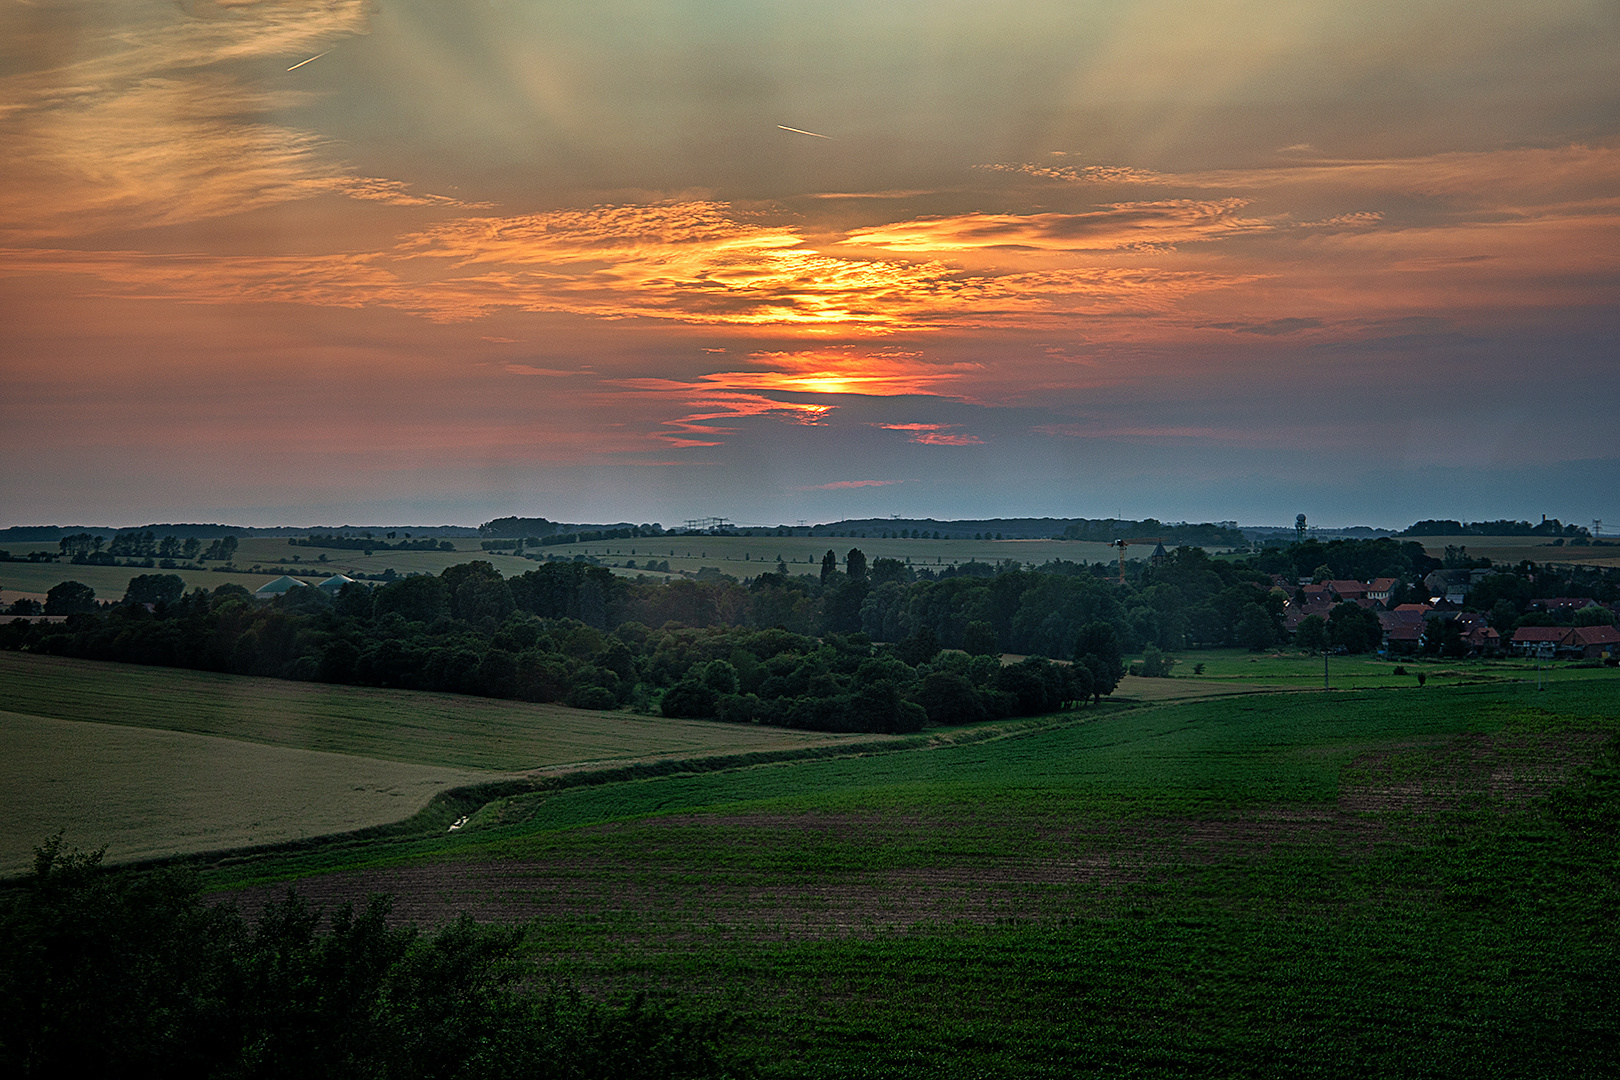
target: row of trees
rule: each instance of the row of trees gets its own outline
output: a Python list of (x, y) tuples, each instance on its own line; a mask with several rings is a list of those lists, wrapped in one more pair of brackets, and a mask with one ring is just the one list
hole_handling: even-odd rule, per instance
[(383, 539), (374, 538), (370, 532), (357, 536), (315, 533), (306, 538), (288, 538), (288, 545), (337, 550), (359, 550), (368, 554), (374, 550), (411, 551), (455, 551), (455, 544), (448, 540), (441, 541), (428, 538), (411, 539), (407, 533), (405, 539), (393, 540), (395, 534), (391, 532)]

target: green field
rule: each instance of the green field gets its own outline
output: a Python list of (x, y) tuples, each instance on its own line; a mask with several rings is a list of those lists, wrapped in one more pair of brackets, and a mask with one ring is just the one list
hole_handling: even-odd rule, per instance
[[(1381, 657), (1365, 654), (1328, 657), (1327, 680), (1332, 689), (1368, 689), (1416, 687), (1418, 673), (1437, 686), (1469, 682), (1534, 682), (1601, 677), (1593, 662), (1543, 662), (1514, 658), (1456, 660), (1433, 657)], [(1192, 650), (1177, 654), (1170, 680), (1131, 679), (1129, 686), (1139, 688), (1155, 682), (1198, 683), (1226, 687), (1232, 691), (1270, 689), (1316, 690), (1323, 687), (1324, 665), (1322, 657), (1290, 650), (1259, 653), (1236, 649)], [(1174, 689), (1158, 689), (1154, 697), (1178, 696)], [(1202, 663), (1204, 671), (1194, 675), (1194, 666)], [(1122, 686), (1120, 694), (1133, 692)]]
[[(670, 536), (547, 546), (537, 549), (539, 555), (569, 558), (585, 554), (625, 577), (644, 573), (647, 561), (669, 562), (671, 574), (649, 573), (657, 581), (710, 566), (740, 579), (773, 569), (780, 557), (793, 573), (818, 575), (825, 551), (834, 550), (841, 564), (849, 548), (859, 547), (870, 561), (885, 557), (937, 569), (970, 561), (993, 563), (1009, 560), (1036, 565), (1052, 560), (1111, 562), (1116, 553), (1105, 544), (1046, 540), (1003, 541), (882, 539), (872, 537)], [(317, 568), (322, 572), (378, 574), (391, 567), (396, 573), (437, 572), (473, 557), (487, 560), (508, 577), (534, 568), (534, 560), (481, 551), (478, 539), (456, 538), (457, 552), (374, 552), (369, 558), (363, 552), (290, 547), (284, 539), (252, 538), (242, 541), (235, 560), (238, 566), (279, 566), (294, 572), (305, 569), (324, 552), (329, 560)], [(295, 554), (304, 560), (301, 566), (290, 562)]]
[[(236, 584), (253, 591), (271, 579), (271, 575), (246, 573), (241, 571), (225, 573), (202, 569), (185, 569), (167, 570), (117, 566), (74, 565), (67, 563), (11, 563), (0, 563), (0, 604), (7, 605), (21, 597), (43, 600), (52, 587), (66, 580), (78, 581), (94, 589), (98, 600), (118, 601), (123, 597), (131, 578), (144, 574), (176, 574), (184, 580), (188, 589), (197, 588), (215, 589), (226, 584)], [(330, 574), (322, 574), (309, 580), (318, 581)]]
[(1098, 562), (1113, 560), (1115, 553), (1106, 544), (1047, 540), (976, 541), (969, 539), (938, 540), (835, 537), (782, 537), (682, 536), (586, 543), (541, 548), (540, 553), (567, 556), (582, 554), (600, 559), (604, 565), (633, 575), (636, 571), (624, 565), (633, 559), (641, 566), (649, 559), (670, 563), (671, 571), (696, 571), (707, 565), (740, 579), (774, 569), (779, 557), (794, 574), (819, 575), (821, 561), (828, 549), (834, 551), (841, 567), (850, 548), (859, 548), (870, 562), (878, 558), (893, 558), (916, 567), (938, 569), (971, 561), (994, 563), (1010, 560), (1031, 566), (1054, 560)]
[(527, 922), (538, 972), (610, 997), (646, 987), (693, 1008), (728, 1010), (738, 1018), (735, 1040), (766, 1076), (1599, 1076), (1611, 1073), (1620, 1032), (1611, 983), (1619, 958), (1615, 767), (1590, 775), (1587, 764), (1612, 752), (1620, 696), (1608, 671), (1549, 685), (1497, 683), (1323, 693), (1271, 693), (1152, 705), (1114, 704), (987, 741), (509, 796), (484, 808), (459, 833), (249, 861), (210, 872), (211, 885), (251, 908), (300, 876), (299, 888), (323, 904), (391, 890), (404, 917), (437, 923), (464, 909), (481, 919)]
[(1512, 566), (1524, 560), (1540, 563), (1550, 563), (1613, 566), (1620, 565), (1620, 548), (1563, 545), (1554, 547), (1551, 541), (1535, 537), (1427, 536), (1416, 538), (1431, 557), (1442, 558), (1448, 546), (1465, 547), (1469, 556), (1491, 558), (1495, 564)]

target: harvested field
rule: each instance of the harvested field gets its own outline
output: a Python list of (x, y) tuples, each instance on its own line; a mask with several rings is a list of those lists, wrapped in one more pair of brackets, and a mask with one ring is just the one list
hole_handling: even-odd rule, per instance
[(885, 736), (852, 736), (644, 716), (450, 694), (344, 686), (0, 652), (0, 678), (6, 685), (9, 708), (33, 715), (214, 735), (254, 742), (435, 766), (510, 771), (631, 762), (659, 756), (691, 757), (878, 740)]
[(273, 747), (210, 736), (72, 721), (0, 712), (0, 743), (7, 749), (0, 770), (0, 811), (7, 825), (0, 835), (0, 875), (22, 873), (32, 864), (33, 847), (60, 830), (68, 844), (94, 849), (105, 845), (109, 863), (278, 842), (384, 824), (412, 816), (438, 792), (458, 785), (498, 778), (500, 774), (386, 761), (299, 749)]

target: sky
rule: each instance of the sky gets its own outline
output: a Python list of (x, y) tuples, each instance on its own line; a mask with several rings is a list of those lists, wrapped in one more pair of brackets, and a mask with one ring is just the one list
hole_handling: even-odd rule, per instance
[(1399, 527), (1426, 518), (1620, 519), (1620, 10), (1613, 0), (1329, 2), (1090, 0), (749, 0), (0, 0), (0, 523), (474, 523), (507, 513), (571, 521), (795, 523), (853, 517), (1113, 517)]

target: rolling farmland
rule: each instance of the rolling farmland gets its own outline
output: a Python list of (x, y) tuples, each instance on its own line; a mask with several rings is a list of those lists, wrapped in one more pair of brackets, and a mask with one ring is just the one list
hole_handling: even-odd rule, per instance
[[(773, 569), (779, 557), (793, 574), (818, 575), (822, 556), (833, 549), (841, 563), (850, 547), (859, 547), (869, 560), (891, 557), (919, 569), (938, 569), (971, 561), (995, 564), (1008, 560), (1035, 567), (1052, 560), (1111, 564), (1118, 554), (1106, 544), (1063, 540), (934, 540), (869, 537), (667, 536), (548, 546), (537, 550), (542, 556), (589, 557), (619, 575), (664, 580), (710, 566), (739, 579)], [(242, 539), (233, 570), (202, 568), (163, 570), (150, 568), (17, 562), (0, 564), (0, 591), (6, 601), (22, 596), (42, 598), (49, 588), (66, 579), (89, 584), (103, 601), (121, 598), (130, 578), (141, 573), (176, 573), (192, 588), (237, 584), (253, 590), (283, 572), (313, 583), (333, 574), (439, 573), (450, 566), (477, 558), (488, 562), (507, 577), (535, 568), (533, 559), (482, 550), (478, 538), (452, 538), (456, 551), (364, 551), (292, 547), (281, 536)], [(1620, 566), (1620, 549), (1562, 546), (1524, 537), (1463, 537), (1419, 537), (1430, 555), (1440, 557), (1449, 543), (1466, 546), (1470, 554), (1511, 566), (1522, 560), (1600, 566)], [(669, 564), (670, 573), (646, 570), (648, 560)], [(1132, 548), (1128, 557), (1145, 558), (1148, 550)]]
[[(1614, 811), (1616, 677), (1590, 671), (1540, 692), (1524, 683), (1243, 696), (1135, 707), (1120, 704), (990, 741), (593, 786), (495, 801), (453, 837), (381, 843), (363, 853), (390, 865), (363, 869), (353, 853), (254, 862), (212, 874), (217, 889), (299, 875), (303, 892), (329, 904), (382, 888), (400, 896), (400, 916), (434, 924), (464, 909), (481, 919), (526, 922), (538, 970), (608, 997), (648, 986), (676, 1000), (734, 1012), (767, 1077), (1150, 1074), (1161, 1075), (1457, 1075), (1487, 1061), (1514, 1060), (1530, 1075), (1598, 1075), (1620, 1028), (1607, 1001), (1620, 938), (1608, 916), (1620, 898), (1612, 872), (1613, 834), (1587, 825)], [(285, 885), (258, 885), (230, 895), (250, 909)]]

